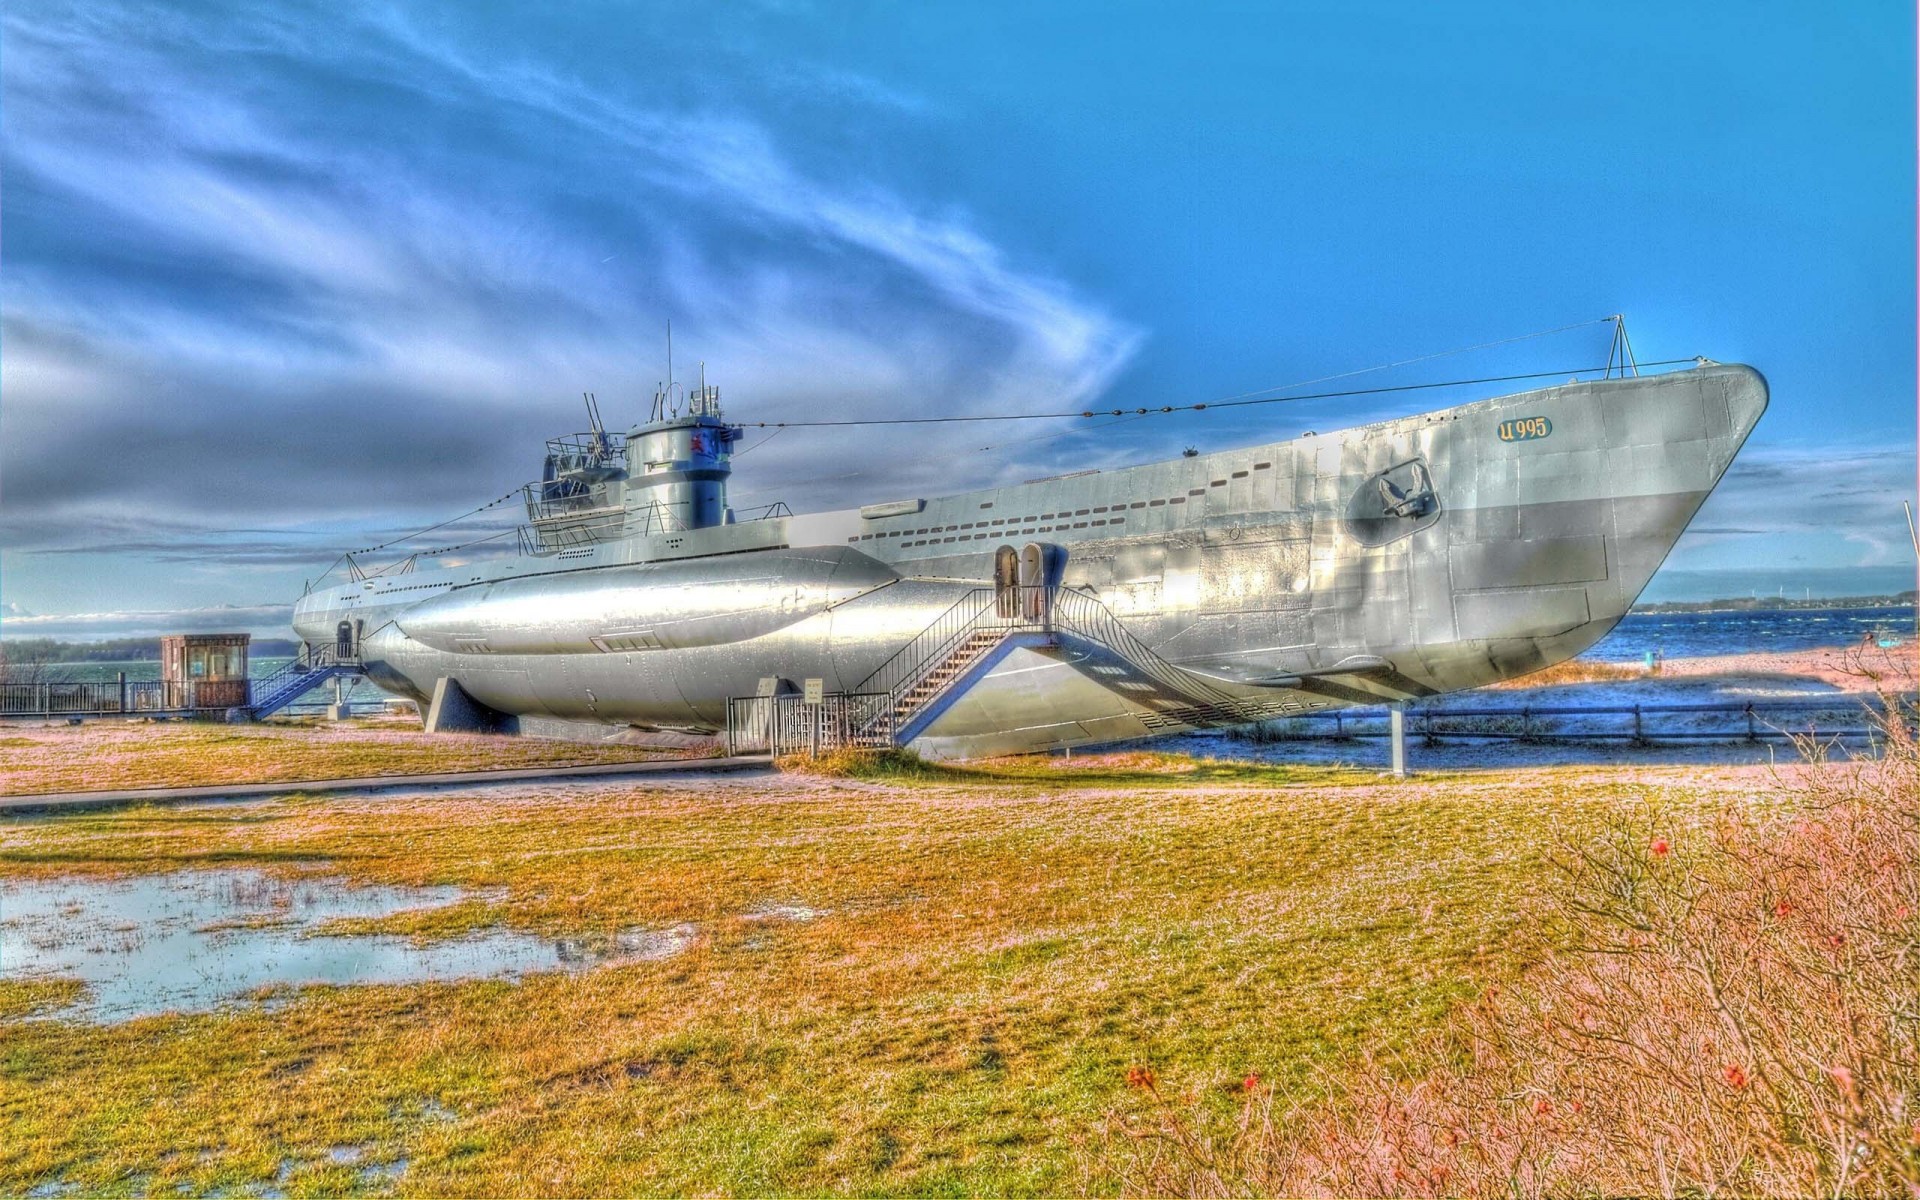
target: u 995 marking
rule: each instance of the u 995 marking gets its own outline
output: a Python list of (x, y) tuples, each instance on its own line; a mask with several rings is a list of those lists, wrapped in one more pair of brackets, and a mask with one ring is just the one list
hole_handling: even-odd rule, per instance
[(1542, 415), (1528, 418), (1502, 421), (1497, 429), (1497, 436), (1504, 442), (1510, 442), (1539, 439), (1549, 436), (1552, 431), (1551, 421)]

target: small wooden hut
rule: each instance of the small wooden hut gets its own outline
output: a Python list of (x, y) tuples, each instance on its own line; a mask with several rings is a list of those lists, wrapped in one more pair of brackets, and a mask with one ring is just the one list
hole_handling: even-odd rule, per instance
[(162, 636), (161, 643), (162, 679), (167, 708), (222, 709), (245, 706), (248, 702), (248, 660), (250, 633), (229, 634), (186, 634)]

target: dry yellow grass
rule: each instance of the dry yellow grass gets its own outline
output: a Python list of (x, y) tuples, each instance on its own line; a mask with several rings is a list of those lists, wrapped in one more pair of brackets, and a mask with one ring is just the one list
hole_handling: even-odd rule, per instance
[(341, 723), (310, 721), (251, 724), (93, 722), (83, 726), (23, 725), (0, 726), (0, 795), (107, 789), (312, 780), (501, 768), (630, 762), (678, 756), (676, 752), (621, 745), (594, 745), (497, 736), (423, 733), (416, 721), (373, 719)]
[[(386, 927), (427, 938), (493, 923), (560, 937), (693, 922), (698, 942), (675, 959), (509, 982), (308, 989), (259, 1007), (98, 1027), (21, 1016), (49, 998), (0, 989), (0, 1193), (62, 1180), (88, 1192), (281, 1186), (291, 1194), (399, 1189), (411, 1194), (1115, 1192), (1124, 1180), (1098, 1132), (1137, 1063), (1186, 1082), (1198, 1103), (1230, 1105), (1245, 1074), (1298, 1082), (1361, 1051), (1409, 1044), (1484, 983), (1521, 969), (1507, 941), (1554, 832), (1584, 827), (1652, 794), (1680, 810), (1742, 800), (1758, 777), (1738, 770), (1653, 772), (1636, 788), (1552, 769), (1396, 784), (1348, 771), (1197, 764), (1158, 756), (1001, 765), (924, 782), (772, 775), (631, 787), (564, 787), (108, 813), (0, 825), (0, 869), (11, 875), (116, 874), (236, 864), (397, 884), (447, 883), (497, 890), (438, 919), (400, 918)], [(363, 1175), (328, 1158), (334, 1145), (355, 1145), (394, 1170)], [(799, 905), (825, 914), (810, 922), (755, 919), (767, 905)]]
[(1576, 658), (1564, 661), (1536, 672), (1491, 685), (1491, 689), (1506, 690), (1560, 686), (1579, 683), (1604, 682), (1648, 678), (1648, 674), (1642, 667), (1635, 665), (1585, 660)]

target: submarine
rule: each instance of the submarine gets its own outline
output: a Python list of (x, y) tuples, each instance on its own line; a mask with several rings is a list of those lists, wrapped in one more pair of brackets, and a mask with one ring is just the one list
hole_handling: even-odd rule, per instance
[(294, 606), (293, 626), (314, 657), (349, 660), (382, 690), (418, 701), (428, 727), (610, 735), (634, 728), (765, 739), (772, 710), (801, 712), (837, 744), (899, 744), (936, 759), (1047, 751), (1255, 722), (1342, 706), (1405, 702), (1521, 676), (1575, 656), (1605, 635), (1633, 605), (1762, 416), (1770, 393), (1755, 368), (1703, 359), (1677, 370), (1571, 381), (1354, 428), (942, 496), (901, 497), (834, 511), (735, 510), (726, 492), (742, 428), (724, 417), (717, 387), (656, 395), (650, 419), (621, 434), (607, 430), (590, 404), (591, 430), (550, 440), (511, 552), (475, 562), (405, 562), (310, 588)]

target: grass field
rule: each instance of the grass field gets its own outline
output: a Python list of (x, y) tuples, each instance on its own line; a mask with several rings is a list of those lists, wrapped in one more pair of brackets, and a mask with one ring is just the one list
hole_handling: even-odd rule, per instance
[[(1127, 1070), (1145, 1065), (1199, 1111), (1234, 1112), (1245, 1077), (1310, 1086), (1360, 1055), (1413, 1045), (1460, 1001), (1524, 967), (1539, 937), (1516, 937), (1555, 839), (1648, 804), (1705, 817), (1767, 785), (1751, 768), (1648, 770), (1630, 787), (1597, 770), (1545, 769), (1398, 782), (1351, 770), (1211, 764), (1147, 754), (855, 778), (791, 775), (279, 802), (214, 808), (146, 809), (0, 824), (0, 874), (87, 877), (232, 865), (389, 884), (456, 884), (491, 891), (426, 920), (399, 916), (385, 927), (429, 939), (495, 924), (559, 937), (692, 922), (699, 938), (677, 957), (523, 981), (308, 989), (258, 1005), (100, 1026), (39, 1016), (72, 996), (60, 983), (0, 982), (0, 1193), (62, 1183), (91, 1194), (151, 1190), (501, 1194), (1121, 1191), (1129, 1175)], [(763, 920), (771, 905), (819, 912), (812, 920)]]
[(128, 788), (312, 780), (503, 768), (629, 762), (676, 755), (639, 746), (587, 744), (459, 734), (424, 735), (417, 720), (373, 718), (337, 723), (308, 719), (252, 725), (231, 725), (201, 722), (138, 723), (99, 721), (83, 725), (19, 724), (0, 726), (0, 795)]

